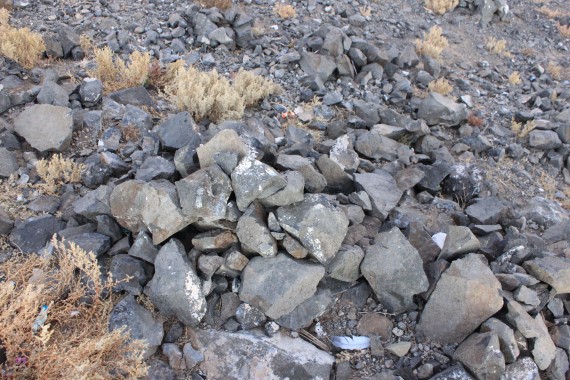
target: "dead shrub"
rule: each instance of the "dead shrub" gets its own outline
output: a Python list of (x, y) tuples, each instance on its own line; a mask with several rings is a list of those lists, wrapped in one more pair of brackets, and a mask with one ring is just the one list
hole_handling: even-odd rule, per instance
[(475, 114), (476, 113), (471, 112), (468, 114), (467, 121), (470, 126), (480, 127), (484, 124), (484, 120), (480, 117)]
[(255, 105), (261, 100), (272, 94), (281, 93), (281, 88), (268, 79), (245, 70), (240, 69), (235, 77), (233, 86), (239, 95), (243, 100), (245, 106), (247, 107)]
[(360, 6), (359, 9), (360, 14), (364, 17), (370, 17), (372, 13), (372, 8), (369, 6)]
[(209, 8), (217, 8), (221, 10), (226, 10), (232, 7), (232, 0), (201, 0), (198, 2), (202, 7)]
[(428, 88), (429, 92), (435, 92), (444, 95), (446, 95), (452, 92), (453, 88), (450, 84), (447, 79), (443, 78), (440, 78), (436, 80), (429, 83)]
[(570, 25), (562, 25), (559, 23), (557, 23), (557, 28), (559, 32), (563, 37), (570, 38)]
[(245, 107), (253, 105), (270, 94), (279, 91), (279, 87), (269, 80), (241, 69), (236, 75), (233, 85), (215, 70), (211, 72), (202, 72), (192, 67), (185, 69), (182, 64), (177, 64), (169, 70), (169, 81), (165, 88), (166, 95), (177, 108), (189, 111), (197, 121), (207, 118), (213, 122), (217, 122), (230, 119), (240, 119), (243, 115)]
[(14, 61), (27, 69), (32, 69), (40, 60), (45, 49), (45, 45), (41, 35), (32, 31), (28, 28), (14, 28), (9, 25), (9, 12), (5, 9), (0, 9), (0, 54)]
[(60, 190), (62, 185), (70, 183), (79, 183), (81, 180), (81, 175), (84, 169), (84, 165), (75, 163), (73, 160), (65, 158), (60, 154), (52, 156), (51, 160), (40, 160), (36, 165), (36, 169), (43, 182), (37, 185), (40, 190), (47, 194), (57, 194)]
[(516, 137), (522, 139), (526, 137), (530, 132), (536, 128), (536, 124), (533, 119), (529, 121), (524, 124), (516, 122), (513, 118), (511, 121), (511, 130), (515, 133)]
[(550, 74), (552, 78), (556, 80), (560, 80), (562, 77), (563, 68), (555, 63), (553, 62), (549, 62), (547, 66), (546, 71)]
[(508, 78), (508, 82), (511, 84), (516, 85), (520, 84), (522, 82), (521, 79), (520, 75), (518, 71), (514, 71), (514, 72), (510, 74)]
[(150, 62), (150, 54), (136, 51), (130, 54), (128, 64), (120, 58), (115, 56), (108, 46), (103, 48), (94, 50), (95, 59), (97, 66), (96, 70), (89, 72), (89, 75), (100, 79), (103, 83), (105, 91), (110, 92), (132, 87), (140, 86), (146, 84), (149, 76)]
[(511, 55), (506, 49), (506, 41), (502, 39), (499, 40), (492, 37), (489, 37), (486, 42), (485, 47), (488, 51), (494, 54), (501, 55), (508, 57), (512, 56)]
[(296, 16), (296, 12), (295, 8), (291, 5), (287, 4), (277, 4), (274, 9), (276, 14), (283, 19), (287, 19), (292, 18)]
[(416, 49), (419, 55), (428, 56), (433, 58), (439, 60), (442, 52), (448, 45), (448, 40), (442, 36), (442, 28), (438, 26), (433, 26), (424, 36), (423, 40), (416, 40)]
[(437, 14), (442, 15), (446, 13), (455, 9), (459, 3), (459, 0), (425, 0), (424, 4), (425, 4), (426, 8)]
[(545, 6), (543, 6), (539, 8), (538, 7), (537, 11), (542, 14), (551, 19), (559, 17), (564, 15), (564, 13), (558, 10), (554, 10)]
[(60, 379), (134, 379), (146, 375), (146, 367), (143, 362), (144, 342), (130, 339), (129, 335), (122, 330), (108, 331), (108, 318), (113, 306), (112, 301), (103, 296), (111, 292), (113, 281), (104, 282), (101, 278), (99, 266), (93, 254), (84, 251), (74, 244), (59, 242), (53, 238), (52, 242), (55, 248), (53, 257), (45, 258), (34, 254), (15, 256), (0, 266), (0, 346), (6, 355), (2, 365), (2, 378), (55, 380)]

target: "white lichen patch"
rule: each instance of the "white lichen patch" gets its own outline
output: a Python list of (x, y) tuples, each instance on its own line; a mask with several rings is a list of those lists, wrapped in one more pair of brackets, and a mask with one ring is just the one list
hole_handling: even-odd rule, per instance
[(184, 290), (187, 297), (191, 312), (192, 318), (198, 321), (202, 319), (205, 314), (206, 310), (206, 301), (203, 295), (201, 286), (200, 281), (195, 274), (188, 270), (185, 280), (185, 285)]

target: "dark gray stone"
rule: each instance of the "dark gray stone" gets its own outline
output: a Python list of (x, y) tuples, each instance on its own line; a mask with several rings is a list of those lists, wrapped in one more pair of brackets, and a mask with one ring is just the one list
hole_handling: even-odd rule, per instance
[(73, 129), (73, 121), (70, 108), (64, 107), (60, 107), (47, 104), (39, 104), (28, 107), (15, 118), (14, 123), (14, 131), (21, 136), (34, 148), (41, 152), (52, 151), (61, 152), (67, 148), (71, 141)]
[(18, 170), (19, 166), (17, 160), (16, 154), (10, 151), (3, 147), (0, 147), (0, 178), (4, 179), (10, 177), (11, 174)]
[(236, 229), (236, 233), (238, 237), (244, 253), (256, 253), (262, 256), (267, 257), (275, 256), (277, 253), (277, 244), (266, 224), (265, 220), (267, 219), (265, 213), (261, 204), (254, 202), (248, 207), (238, 221)]
[(101, 256), (109, 250), (111, 246), (111, 237), (94, 232), (89, 233), (84, 233), (76, 235), (70, 237), (65, 241), (68, 243), (72, 243), (76, 245), (80, 248), (87, 252), (91, 252), (97, 257)]
[(109, 318), (109, 330), (112, 331), (124, 327), (130, 334), (131, 339), (140, 339), (144, 341), (147, 347), (144, 353), (144, 359), (148, 358), (154, 354), (161, 343), (164, 333), (162, 323), (154, 319), (151, 312), (137, 303), (133, 295), (128, 295), (116, 305), (111, 312)]
[(486, 320), (503, 307), (503, 299), (500, 294), (501, 286), (487, 265), (483, 262), (484, 257), (474, 254), (469, 254), (464, 258), (455, 260), (441, 276), (423, 311), (417, 330), (432, 340), (442, 343), (456, 343), (462, 341)]
[(250, 157), (245, 157), (234, 170), (231, 175), (232, 185), (236, 198), (237, 205), (240, 211), (244, 211), (254, 200), (267, 197), (284, 188), (287, 184), (286, 179), (282, 176), (273, 168), (261, 162)]
[(237, 320), (240, 324), (243, 330), (247, 330), (255, 328), (260, 326), (264, 324), (266, 320), (265, 316), (261, 310), (246, 303), (241, 303), (237, 309), (235, 315)]
[(505, 370), (505, 361), (503, 355), (500, 350), (499, 340), (497, 335), (493, 332), (485, 332), (487, 333), (474, 334), (469, 337), (458, 347), (453, 356), (454, 359), (462, 363), (470, 372), (474, 374), (477, 379), (491, 379), (500, 380)]
[(137, 107), (143, 107), (152, 108), (154, 105), (153, 101), (148, 91), (144, 87), (140, 86), (138, 87), (134, 87), (121, 90), (109, 94), (109, 98), (118, 103), (124, 105), (131, 105)]
[(85, 78), (82, 82), (79, 89), (79, 93), (81, 101), (84, 107), (89, 108), (93, 107), (101, 101), (103, 93), (103, 85), (101, 81), (97, 79), (93, 78)]
[(134, 257), (140, 258), (150, 263), (154, 263), (157, 254), (159, 250), (152, 244), (152, 240), (146, 232), (140, 231), (137, 235), (132, 245), (128, 251), (128, 254)]
[(192, 241), (193, 246), (200, 251), (205, 252), (222, 252), (226, 250), (233, 245), (238, 243), (238, 240), (234, 232), (226, 230), (211, 230), (195, 235)]
[(392, 312), (397, 313), (415, 308), (413, 296), (428, 290), (428, 280), (423, 269), (423, 262), (417, 251), (406, 239), (396, 226), (387, 232), (380, 233), (375, 240), (375, 244), (368, 248), (360, 266), (363, 275), (371, 286), (382, 305)]
[[(270, 338), (265, 336), (263, 332), (254, 330), (236, 333), (224, 332), (225, 331), (209, 330), (196, 330), (195, 348), (204, 355), (204, 361), (200, 366), (201, 370), (208, 374), (209, 379), (250, 380), (258, 379), (260, 373), (266, 378), (287, 378), (303, 380), (316, 379), (328, 379), (335, 359), (329, 354), (318, 349), (301, 339), (293, 339), (282, 333), (278, 333)], [(256, 360), (251, 360), (253, 356)]]
[(276, 319), (293, 311), (296, 307), (309, 298), (316, 292), (316, 286), (325, 274), (324, 267), (304, 261), (297, 261), (284, 254), (279, 254), (274, 257), (256, 257), (250, 260), (242, 273), (242, 283), (239, 294), (241, 300), (263, 311), (268, 317)]
[(556, 132), (548, 130), (532, 130), (529, 135), (529, 145), (534, 148), (544, 150), (556, 149), (562, 146), (562, 142)]
[(491, 318), (482, 324), (480, 331), (485, 332), (491, 331), (495, 333), (499, 339), (500, 349), (503, 354), (506, 363), (514, 363), (519, 356), (520, 352), (513, 330), (503, 322), (495, 318)]
[(65, 89), (54, 82), (46, 81), (41, 87), (40, 91), (37, 96), (37, 102), (40, 104), (47, 104), (60, 107), (69, 107), (69, 93)]
[(142, 293), (143, 287), (150, 279), (145, 270), (144, 263), (141, 261), (127, 254), (120, 254), (113, 256), (111, 262), (109, 272), (112, 276), (113, 280), (117, 282), (112, 289), (116, 292), (126, 292), (133, 295), (139, 295)]
[(449, 226), (449, 228), (444, 245), (439, 256), (439, 260), (452, 260), (465, 254), (478, 251), (481, 246), (479, 241), (475, 235), (471, 231), (468, 227), (460, 226)]
[(391, 210), (396, 207), (403, 193), (398, 186), (392, 175), (388, 172), (382, 169), (378, 169), (371, 173), (358, 173), (354, 175), (354, 179), (357, 190), (362, 190), (366, 192), (370, 198), (372, 206), (372, 215), (384, 220), (388, 217)]
[(299, 62), (299, 65), (306, 74), (310, 76), (317, 76), (324, 81), (329, 80), (334, 72), (337, 66), (334, 59), (330, 58), (330, 57), (310, 52), (300, 52), (301, 58)]
[(215, 165), (202, 169), (175, 183), (183, 212), (191, 223), (200, 219), (209, 222), (215, 221), (225, 218), (227, 203), (232, 191), (230, 180), (227, 175), (223, 172), (219, 166)]
[(135, 179), (143, 181), (148, 181), (156, 179), (167, 179), (171, 178), (174, 174), (176, 169), (174, 164), (170, 161), (164, 158), (157, 156), (151, 156), (146, 159), (136, 172)]
[(319, 288), (314, 295), (309, 298), (296, 307), (291, 313), (282, 316), (278, 319), (276, 321), (279, 325), (294, 331), (308, 327), (312, 324), (314, 320), (325, 313), (333, 304), (333, 297), (331, 291), (328, 289), (321, 289)]
[(546, 256), (546, 257), (534, 259), (535, 260), (526, 261), (523, 266), (532, 276), (552, 286), (558, 294), (570, 293), (570, 259), (562, 257)]
[(277, 167), (289, 170), (295, 170), (301, 173), (304, 178), (305, 188), (307, 192), (316, 193), (322, 192), (327, 185), (327, 182), (324, 176), (318, 172), (310, 160), (304, 157), (296, 155), (290, 155), (280, 154), (277, 159), (276, 163)]
[(73, 210), (76, 214), (81, 215), (94, 221), (97, 215), (111, 215), (110, 202), (110, 197), (113, 189), (109, 186), (101, 186), (87, 193), (82, 197), (73, 202)]
[(282, 176), (287, 180), (287, 185), (282, 189), (267, 197), (259, 199), (262, 205), (266, 207), (286, 206), (304, 200), (304, 192), (305, 182), (304, 177), (299, 171), (287, 171), (282, 173)]
[(49, 215), (32, 217), (15, 226), (9, 236), (9, 242), (15, 246), (25, 254), (29, 253), (38, 252), (51, 239), (53, 235), (64, 228), (66, 224), (53, 216)]
[(467, 107), (463, 104), (457, 103), (453, 100), (445, 96), (438, 93), (430, 92), (427, 98), (426, 98), (420, 103), (417, 116), (425, 121), (430, 126), (438, 124), (448, 126), (454, 126), (458, 125), (463, 121), (467, 119)]
[(322, 263), (326, 263), (332, 259), (340, 247), (343, 240), (346, 235), (348, 224), (348, 220), (345, 214), (330, 203), (324, 196), (317, 194), (306, 194), (303, 201), (288, 206), (284, 206), (277, 209), (275, 214), (282, 228), (300, 241), (303, 246), (309, 251), (312, 256)]
[(195, 123), (189, 112), (181, 112), (170, 117), (164, 122), (152, 130), (159, 136), (163, 149), (172, 150), (179, 149), (189, 144), (198, 145), (201, 141), (201, 137), (198, 133), (194, 131)]
[(163, 315), (173, 315), (186, 325), (195, 326), (201, 321), (206, 312), (206, 300), (202, 292), (202, 285), (191, 264), (181, 243), (177, 239), (172, 239), (161, 248), (155, 260), (155, 274), (144, 290), (156, 307), (160, 310)]

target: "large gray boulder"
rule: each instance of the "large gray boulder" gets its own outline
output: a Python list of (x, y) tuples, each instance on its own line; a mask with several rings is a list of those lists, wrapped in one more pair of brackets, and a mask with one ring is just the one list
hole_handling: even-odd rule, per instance
[(167, 181), (160, 181), (144, 182), (136, 180), (129, 180), (115, 187), (110, 196), (110, 207), (112, 216), (116, 218), (119, 224), (134, 233), (147, 230), (151, 232), (154, 244), (159, 244), (175, 233), (181, 230), (189, 224), (179, 207), (177, 194), (173, 184)]
[(303, 201), (288, 206), (284, 206), (277, 209), (275, 214), (279, 223), (283, 229), (300, 241), (313, 257), (323, 264), (328, 262), (334, 257), (341, 245), (346, 235), (349, 222), (344, 212), (332, 205), (325, 196), (318, 194), (306, 194)]
[(485, 321), (502, 308), (503, 304), (503, 299), (500, 293), (501, 285), (487, 265), (483, 262), (484, 256), (471, 253), (464, 258), (455, 260), (442, 275), (424, 309), (417, 330), (432, 340), (442, 343), (457, 343), (462, 341)]
[(261, 198), (265, 198), (284, 188), (287, 184), (286, 179), (270, 166), (263, 163), (249, 156), (242, 159), (231, 175), (232, 185), (236, 198), (237, 205), (240, 211), (244, 211), (254, 200)]
[(67, 148), (71, 141), (73, 129), (73, 120), (70, 108), (56, 106), (45, 104), (38, 104), (26, 108), (14, 121), (14, 130), (21, 136), (34, 148), (41, 152), (52, 151), (61, 152)]
[(210, 379), (242, 380), (271, 379), (293, 379), (304, 380), (329, 378), (334, 359), (331, 355), (300, 339), (294, 339), (281, 332), (270, 338), (259, 331), (251, 330), (246, 332), (232, 333), (209, 329), (211, 330), (195, 330), (193, 336), (196, 349), (204, 355), (204, 361), (198, 366)]
[(414, 308), (413, 296), (428, 290), (428, 280), (423, 268), (423, 262), (418, 252), (407, 240), (396, 226), (389, 231), (381, 233), (375, 238), (375, 244), (369, 247), (360, 266), (362, 273), (374, 291), (380, 302), (391, 312), (397, 313)]
[(296, 307), (309, 298), (315, 293), (318, 282), (323, 278), (325, 271), (323, 266), (305, 261), (297, 261), (285, 254), (279, 254), (274, 257), (256, 257), (250, 260), (242, 273), (242, 283), (239, 294), (241, 300), (263, 311), (268, 317), (276, 319), (293, 311)]
[(181, 180), (176, 182), (176, 187), (182, 210), (186, 217), (189, 223), (191, 223), (201, 220), (207, 222), (211, 222), (225, 218), (227, 203), (232, 191), (230, 179), (228, 177), (219, 166), (215, 164), (206, 168), (198, 170)]
[(372, 211), (373, 215), (383, 220), (387, 218), (391, 210), (396, 207), (403, 193), (398, 186), (396, 181), (390, 173), (382, 169), (378, 169), (371, 173), (354, 174), (354, 179), (357, 190), (362, 190), (366, 192), (370, 198), (372, 205)]
[(178, 240), (172, 239), (160, 249), (154, 263), (155, 273), (152, 279), (145, 288), (144, 292), (148, 295), (155, 306), (166, 316), (173, 315), (186, 325), (195, 326), (201, 321), (206, 312), (206, 299), (202, 292), (201, 282), (187, 256), (183, 246)]
[(430, 94), (420, 103), (418, 111), (418, 118), (423, 119), (430, 126), (438, 124), (448, 126), (454, 126), (459, 124), (463, 121), (467, 119), (468, 114), (466, 105), (464, 104), (457, 103), (452, 99), (438, 93), (430, 92)]
[(129, 334), (131, 339), (142, 340), (146, 345), (143, 357), (146, 359), (153, 355), (162, 342), (164, 332), (162, 323), (154, 318), (151, 312), (141, 305), (137, 303), (133, 295), (128, 295), (113, 307), (109, 317), (109, 330), (112, 331), (124, 327)]

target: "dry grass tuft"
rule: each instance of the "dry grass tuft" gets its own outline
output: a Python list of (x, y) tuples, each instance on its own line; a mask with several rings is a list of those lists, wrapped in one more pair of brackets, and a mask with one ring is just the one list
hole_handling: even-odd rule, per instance
[(518, 71), (514, 71), (514, 72), (510, 74), (508, 78), (508, 82), (511, 84), (516, 85), (520, 84), (522, 82), (521, 79), (520, 75)]
[(527, 137), (530, 132), (536, 128), (536, 124), (533, 119), (529, 121), (524, 124), (516, 122), (513, 118), (511, 121), (511, 130), (515, 133), (516, 137), (521, 139)]
[(429, 92), (435, 92), (444, 95), (446, 95), (452, 92), (453, 88), (450, 84), (447, 79), (443, 78), (440, 78), (436, 80), (429, 83), (428, 88)]
[(135, 142), (139, 140), (141, 134), (140, 130), (136, 126), (128, 125), (126, 126), (122, 126), (121, 129), (123, 140), (126, 142)]
[(122, 330), (108, 331), (108, 317), (113, 307), (111, 299), (105, 299), (105, 295), (111, 292), (113, 284), (111, 280), (105, 283), (101, 279), (99, 266), (93, 254), (84, 251), (74, 244), (60, 242), (52, 239), (55, 250), (52, 258), (46, 258), (33, 254), (25, 256), (18, 255), (0, 265), (0, 344), (5, 356), (2, 366), (5, 378), (30, 379), (134, 379), (145, 375), (147, 369), (143, 362), (144, 342), (136, 340), (131, 341), (128, 335)]
[(360, 6), (359, 9), (360, 14), (364, 17), (370, 17), (372, 13), (372, 8), (369, 6)]
[(502, 39), (500, 40), (491, 37), (487, 39), (485, 46), (488, 51), (495, 54), (508, 56), (510, 53), (506, 51), (506, 41)]
[(552, 78), (556, 80), (560, 80), (562, 77), (563, 68), (559, 65), (553, 62), (549, 62), (547, 66), (546, 71), (550, 74)]
[(45, 45), (41, 35), (32, 31), (27, 28), (14, 28), (9, 25), (9, 12), (5, 9), (0, 8), (0, 54), (16, 62), (26, 69), (32, 69), (40, 60), (45, 49)]
[(551, 19), (563, 16), (565, 14), (564, 13), (558, 10), (554, 10), (545, 6), (543, 6), (539, 8), (538, 7), (537, 11), (542, 14)]
[(563, 37), (570, 38), (570, 25), (562, 25), (559, 23), (557, 23), (557, 28), (559, 32)]
[(37, 187), (45, 193), (48, 194), (57, 194), (61, 188), (62, 185), (69, 183), (79, 183), (81, 180), (81, 175), (84, 169), (84, 165), (75, 163), (70, 159), (62, 158), (64, 157), (60, 154), (54, 156), (49, 160), (41, 160), (37, 162), (36, 167), (38, 174), (43, 181), (43, 183), (38, 184)]
[(269, 80), (246, 71), (241, 70), (235, 75), (234, 86), (215, 70), (211, 72), (202, 72), (192, 67), (186, 69), (179, 63), (169, 69), (169, 82), (165, 87), (166, 94), (178, 109), (188, 110), (198, 122), (206, 118), (214, 122), (232, 119), (240, 119), (243, 115), (245, 107), (253, 105), (270, 94), (278, 92), (280, 88)]
[(215, 70), (211, 72), (202, 72), (192, 67), (185, 69), (182, 67), (177, 69), (174, 80), (165, 87), (165, 92), (178, 109), (183, 109), (188, 110), (197, 121), (208, 118), (212, 121), (217, 122), (229, 119), (240, 119), (243, 115), (245, 106), (243, 100), (232, 88), (228, 80), (222, 76)]
[(521, 52), (524, 56), (531, 57), (535, 57), (537, 53), (536, 52), (533, 48), (527, 47), (526, 47), (522, 49)]
[(425, 0), (425, 7), (437, 14), (442, 15), (446, 13), (455, 9), (459, 3), (459, 0)]
[(86, 55), (90, 55), (91, 52), (94, 51), (94, 43), (91, 37), (86, 34), (81, 34), (80, 37), (80, 45), (82, 49), (85, 53)]
[(296, 11), (294, 7), (292, 5), (288, 4), (277, 4), (274, 9), (276, 14), (283, 19), (287, 19), (292, 18), (296, 16)]
[(26, 219), (37, 214), (28, 209), (25, 203), (19, 200), (19, 198), (25, 190), (31, 186), (24, 184), (18, 184), (16, 180), (16, 175), (13, 175), (7, 179), (0, 180), (0, 205), (12, 219)]
[(232, 0), (201, 0), (197, 2), (203, 7), (208, 8), (217, 8), (221, 10), (226, 10), (232, 7)]
[(97, 69), (88, 74), (99, 79), (104, 83), (104, 89), (108, 92), (116, 91), (122, 89), (144, 85), (148, 81), (150, 66), (150, 54), (136, 51), (131, 54), (129, 58), (130, 63), (127, 63), (118, 57), (115, 57), (113, 53), (109, 47), (105, 47), (101, 49), (95, 49), (94, 51)]
[(233, 86), (239, 95), (243, 100), (245, 106), (247, 107), (255, 105), (261, 100), (272, 94), (277, 94), (281, 92), (281, 88), (268, 79), (245, 70), (240, 69), (235, 77)]
[(448, 45), (448, 40), (442, 36), (442, 31), (441, 27), (437, 26), (433, 26), (424, 36), (424, 40), (416, 40), (416, 49), (419, 55), (429, 56), (435, 59), (439, 60), (442, 52)]
[(471, 112), (468, 115), (467, 121), (470, 126), (480, 127), (481, 126), (484, 124), (484, 120), (480, 117), (478, 117), (475, 113)]

